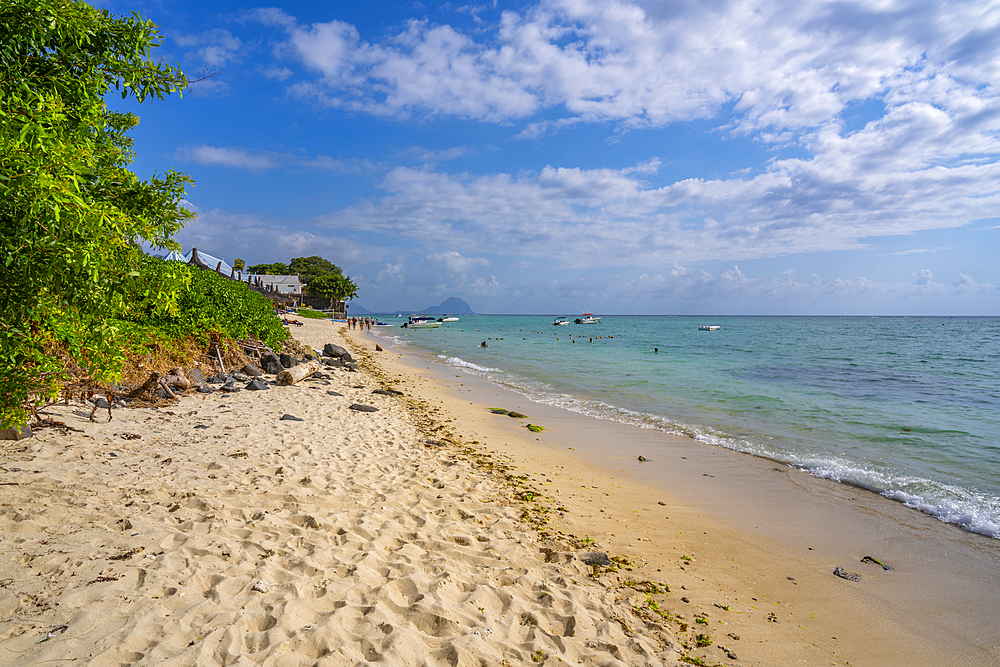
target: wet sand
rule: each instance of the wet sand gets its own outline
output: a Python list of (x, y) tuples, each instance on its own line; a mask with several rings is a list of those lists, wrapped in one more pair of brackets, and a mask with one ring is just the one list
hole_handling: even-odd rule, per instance
[[(567, 509), (552, 527), (595, 539), (602, 547), (645, 565), (641, 571), (661, 577), (674, 591), (673, 613), (707, 612), (711, 626), (737, 653), (741, 664), (1000, 665), (1000, 542), (965, 531), (867, 491), (815, 477), (788, 466), (659, 432), (600, 420), (541, 404), (401, 346), (375, 355), (390, 376), (452, 415), (460, 436), (509, 457), (539, 482), (546, 484)], [(530, 417), (521, 421), (489, 413), (490, 406), (516, 410)], [(862, 575), (859, 583), (832, 576), (836, 567)], [(350, 332), (361, 344), (373, 349), (376, 337)], [(531, 434), (526, 423), (543, 425), (546, 431)], [(893, 568), (860, 561), (870, 555)]]

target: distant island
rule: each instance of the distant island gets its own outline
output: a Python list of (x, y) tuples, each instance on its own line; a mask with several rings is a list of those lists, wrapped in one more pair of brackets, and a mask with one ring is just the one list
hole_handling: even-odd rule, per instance
[[(408, 315), (418, 313), (432, 315), (474, 315), (476, 314), (468, 303), (461, 299), (456, 297), (450, 297), (439, 305), (435, 306), (430, 306), (420, 310), (401, 310), (395, 312)], [(375, 314), (357, 302), (351, 302), (348, 306), (348, 314), (358, 316)]]

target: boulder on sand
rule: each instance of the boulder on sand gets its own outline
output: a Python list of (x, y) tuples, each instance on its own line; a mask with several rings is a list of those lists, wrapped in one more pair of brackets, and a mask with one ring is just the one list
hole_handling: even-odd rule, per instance
[(276, 375), (281, 372), (284, 368), (281, 363), (279, 358), (275, 353), (267, 352), (261, 356), (260, 365), (264, 372), (271, 375)]

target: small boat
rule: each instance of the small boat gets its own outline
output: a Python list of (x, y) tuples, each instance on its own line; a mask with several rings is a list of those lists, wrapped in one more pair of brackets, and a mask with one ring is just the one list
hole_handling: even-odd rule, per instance
[(561, 316), (556, 318), (553, 322), (553, 326), (559, 326), (568, 325), (569, 323), (567, 318)]
[(583, 313), (581, 317), (574, 320), (575, 324), (591, 324), (600, 322), (601, 318), (599, 317), (594, 317), (592, 313)]
[(445, 315), (444, 317), (438, 319), (437, 321), (440, 322), (454, 322), (459, 321), (459, 317), (449, 316)]
[(409, 317), (407, 322), (402, 325), (403, 328), (437, 328), (441, 326), (441, 323), (432, 317), (424, 315), (415, 315)]
[(718, 325), (703, 325), (698, 328), (699, 331), (716, 331), (722, 328)]

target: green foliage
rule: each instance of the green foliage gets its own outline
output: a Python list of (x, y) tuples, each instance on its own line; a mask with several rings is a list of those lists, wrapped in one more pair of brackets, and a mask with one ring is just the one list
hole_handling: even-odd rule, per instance
[(323, 297), (335, 301), (343, 301), (357, 296), (357, 285), (349, 278), (340, 274), (331, 274), (323, 275), (313, 278), (311, 283), (308, 284), (307, 290), (309, 294)]
[[(79, 0), (5, 0), (0, 6), (0, 263), (3, 288), (0, 292), (0, 420), (5, 426), (25, 420), (25, 403), (54, 395), (65, 380), (63, 371), (67, 354), (97, 380), (113, 380), (123, 359), (117, 342), (122, 330), (114, 316), (129, 311), (129, 292), (141, 276), (142, 244), (157, 248), (176, 248), (171, 238), (192, 215), (179, 205), (190, 178), (172, 171), (142, 182), (127, 168), (133, 158), (130, 130), (138, 124), (136, 115), (108, 110), (104, 96), (112, 87), (126, 97), (159, 99), (186, 86), (187, 79), (179, 69), (152, 61), (151, 52), (161, 41), (155, 25), (138, 17), (116, 18)], [(182, 286), (168, 270), (149, 282), (144, 305), (155, 312), (170, 311)]]
[(324, 313), (323, 311), (301, 308), (297, 310), (296, 314), (304, 318), (311, 319), (329, 319), (330, 315), (328, 313)]
[(289, 264), (289, 267), (292, 274), (297, 274), (304, 285), (310, 285), (314, 279), (321, 276), (332, 275), (342, 276), (342, 272), (340, 268), (331, 262), (319, 256), (313, 256), (304, 258), (293, 258)]
[(248, 267), (249, 272), (256, 275), (291, 275), (289, 266), (282, 263), (264, 263)]
[(178, 299), (179, 312), (175, 320), (180, 326), (180, 331), (195, 333), (219, 333), (223, 338), (242, 339), (256, 337), (270, 346), (274, 346), (289, 335), (276, 315), (273, 302), (243, 283), (230, 280), (212, 271), (192, 270), (190, 287)]

